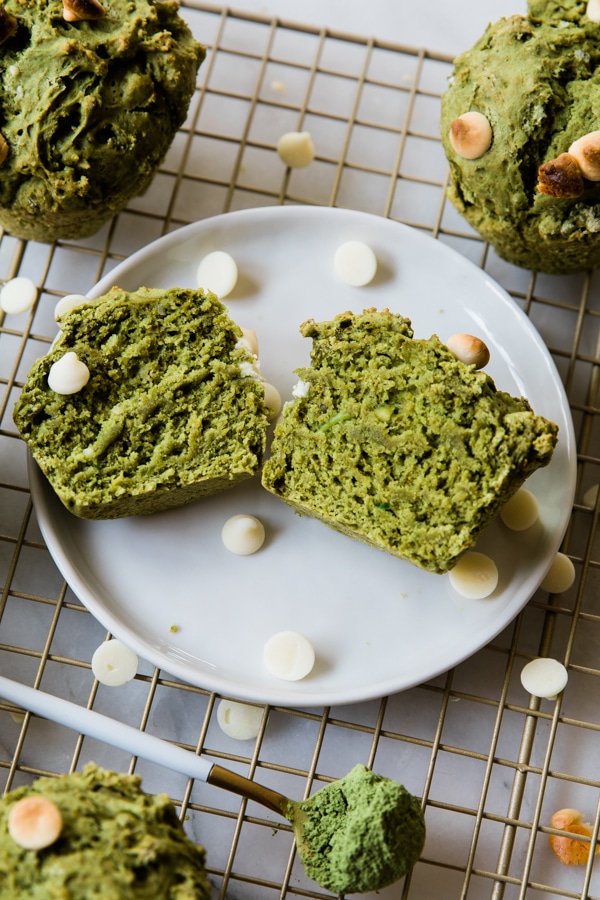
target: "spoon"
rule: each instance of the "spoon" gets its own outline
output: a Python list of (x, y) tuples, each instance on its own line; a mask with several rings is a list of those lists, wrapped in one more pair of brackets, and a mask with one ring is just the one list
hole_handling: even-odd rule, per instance
[(416, 798), (397, 783), (372, 773), (359, 764), (343, 779), (331, 783), (305, 801), (296, 801), (180, 747), (107, 716), (52, 695), (0, 676), (0, 695), (21, 707), (46, 718), (135, 755), (256, 802), (287, 819), (292, 826), (299, 857), (308, 875), (323, 887), (338, 893), (360, 893), (378, 890), (396, 881), (412, 867), (421, 853), (425, 836), (425, 827), (421, 810)]
[(178, 746), (100, 713), (81, 707), (74, 703), (0, 676), (0, 695), (21, 707), (48, 719), (135, 755), (196, 779), (224, 789), (255, 801), (288, 819), (293, 802), (283, 795)]

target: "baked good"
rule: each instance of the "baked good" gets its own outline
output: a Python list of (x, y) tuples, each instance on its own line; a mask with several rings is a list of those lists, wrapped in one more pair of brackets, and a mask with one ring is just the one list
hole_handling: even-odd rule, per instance
[(333, 528), (438, 574), (449, 570), (476, 539), (481, 530), (530, 474), (550, 461), (557, 438), (558, 426), (533, 413), (527, 401), (497, 390), (490, 376), (460, 361), (437, 337), (416, 340), (409, 320), (386, 310), (369, 309), (360, 314), (344, 313), (327, 322), (306, 321), (300, 329), (303, 336), (312, 338), (311, 367), (297, 370), (300, 381), (274, 433), (270, 457), (264, 465), (262, 484), (302, 514), (314, 516)]
[[(60, 320), (61, 332), (49, 353), (34, 363), (13, 413), (17, 428), (58, 496), (70, 511), (85, 518), (111, 518), (150, 513), (183, 504), (229, 487), (258, 472), (265, 448), (267, 420), (256, 358), (241, 343), (243, 334), (214, 294), (200, 289), (142, 289), (129, 293), (115, 287), (101, 298), (73, 309)], [(76, 385), (58, 384), (57, 372), (70, 359), (88, 376)]]
[(84, 237), (95, 232), (133, 197), (146, 189), (184, 119), (195, 87), (197, 69), (206, 53), (178, 13), (178, 5), (170, 0), (102, 0), (57, 0), (6, 0), (0, 14), (0, 108), (0, 225), (15, 236), (41, 241)]
[[(142, 792), (140, 776), (118, 774), (88, 763), (83, 771), (57, 777), (46, 776), (6, 794), (0, 800), (0, 896), (7, 898), (65, 898), (83, 900), (100, 896), (117, 900), (156, 898), (163, 900), (210, 900), (211, 892), (204, 866), (205, 851), (187, 837), (172, 802), (166, 794), (152, 795)], [(58, 817), (57, 837), (48, 845), (29, 839), (42, 831), (48, 811)], [(31, 803), (32, 798), (38, 802), (25, 812), (23, 800)]]
[(423, 850), (426, 830), (420, 802), (399, 783), (371, 771), (359, 763), (343, 778), (332, 782), (295, 807), (294, 815), (300, 819), (301, 826), (297, 835), (299, 856), (308, 875), (324, 888), (336, 894), (351, 894), (378, 891), (397, 881), (413, 868)]
[(600, 103), (600, 23), (594, 19), (593, 5), (581, 0), (530, 0), (527, 16), (514, 15), (490, 25), (473, 47), (457, 57), (450, 85), (442, 98), (441, 135), (452, 173), (448, 196), (467, 221), (509, 262), (536, 271), (564, 274), (600, 265), (600, 134), (597, 123), (597, 110)]

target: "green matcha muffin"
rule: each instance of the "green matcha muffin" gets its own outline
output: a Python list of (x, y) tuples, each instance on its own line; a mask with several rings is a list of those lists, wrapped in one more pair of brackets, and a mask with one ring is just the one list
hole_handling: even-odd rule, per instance
[(254, 356), (243, 346), (243, 332), (229, 317), (222, 303), (209, 291), (173, 288), (168, 290), (142, 288), (131, 294), (114, 287), (108, 294), (72, 310), (60, 320), (61, 331), (49, 354), (35, 361), (13, 412), (16, 426), (58, 496), (70, 511), (85, 518), (111, 518), (150, 513), (180, 505), (235, 485), (259, 471), (265, 446), (267, 422), (263, 386)]
[(102, 0), (51, 0), (6, 0), (0, 12), (0, 225), (17, 237), (42, 241), (85, 237), (95, 232), (133, 197), (145, 191), (185, 117), (195, 88), (197, 70), (206, 53), (178, 13), (178, 5), (170, 0)]
[(359, 314), (345, 313), (328, 322), (307, 321), (301, 327), (302, 336), (313, 338), (312, 367), (296, 370), (301, 380), (274, 433), (271, 454), (263, 469), (262, 484), (301, 514), (312, 515), (337, 530), (437, 574), (448, 571), (475, 541), (479, 533), (531, 473), (550, 462), (557, 439), (558, 426), (533, 413), (527, 400), (497, 390), (490, 376), (458, 360), (438, 338), (414, 340), (410, 321), (391, 312), (371, 310)]
[(600, 23), (589, 18), (586, 0), (530, 0), (527, 17), (516, 15), (491, 24), (477, 43), (456, 59), (451, 82), (442, 99), (441, 134), (451, 171), (450, 199), (467, 221), (509, 262), (538, 272), (565, 273), (593, 268), (600, 264), (600, 137), (598, 111), (600, 104)]
[(88, 763), (83, 772), (57, 777), (41, 777), (30, 786), (21, 787), (0, 798), (0, 897), (13, 898), (88, 900), (93, 897), (127, 900), (154, 898), (162, 900), (210, 900), (211, 891), (204, 867), (205, 851), (188, 839), (169, 796), (145, 794), (140, 788), (141, 779), (137, 776), (117, 774)]

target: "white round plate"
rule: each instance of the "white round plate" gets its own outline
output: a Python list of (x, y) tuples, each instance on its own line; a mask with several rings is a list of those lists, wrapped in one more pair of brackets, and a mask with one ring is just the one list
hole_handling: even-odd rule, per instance
[[(77, 519), (62, 506), (35, 465), (31, 466), (31, 490), (42, 531), (57, 565), (78, 597), (102, 624), (145, 659), (190, 683), (237, 698), (289, 706), (313, 706), (356, 702), (408, 688), (450, 668), (486, 644), (515, 617), (540, 584), (559, 546), (570, 515), (575, 483), (575, 442), (568, 403), (551, 357), (536, 330), (511, 298), (480, 269), (432, 237), (383, 218), (341, 209), (302, 207), (274, 207), (230, 213), (187, 226), (157, 241), (119, 265), (94, 288), (95, 297), (116, 285), (126, 290), (148, 287), (195, 287), (199, 260), (213, 249), (232, 254), (240, 273), (237, 287), (225, 302), (237, 324), (257, 330), (263, 374), (288, 399), (297, 380), (293, 370), (309, 362), (310, 341), (299, 336), (299, 325), (307, 319), (326, 320), (343, 311), (386, 307), (411, 318), (416, 338), (470, 332), (483, 338), (492, 352), (488, 370), (500, 389), (528, 397), (535, 411), (557, 422), (561, 431), (552, 463), (527, 482), (540, 504), (540, 523), (525, 533), (511, 532), (497, 520), (488, 527), (477, 547), (495, 558), (500, 574), (499, 587), (489, 599), (469, 601), (454, 592), (447, 577), (430, 574), (332, 531), (316, 520), (298, 517), (282, 502), (263, 490), (257, 477), (238, 488), (182, 508), (148, 517), (94, 522)], [(263, 646), (274, 633), (284, 630), (299, 631), (313, 643), (317, 661), (313, 672), (300, 682), (275, 679), (263, 666)], [(365, 288), (348, 287), (334, 274), (333, 259), (339, 244), (352, 238), (370, 244), (380, 262), (375, 281)], [(236, 513), (251, 513), (265, 524), (268, 539), (257, 554), (241, 557), (228, 552), (221, 541), (221, 525)]]

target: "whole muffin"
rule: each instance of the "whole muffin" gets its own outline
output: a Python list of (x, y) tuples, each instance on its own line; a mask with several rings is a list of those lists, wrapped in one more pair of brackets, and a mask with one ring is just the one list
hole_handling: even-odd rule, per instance
[(205, 851), (188, 838), (168, 796), (146, 794), (141, 790), (139, 777), (119, 774), (88, 764), (83, 772), (57, 777), (41, 777), (30, 786), (17, 788), (0, 799), (0, 895), (4, 898), (68, 898), (72, 900), (89, 900), (94, 897), (128, 900), (155, 898), (163, 900), (210, 900), (211, 892), (204, 866)]
[(461, 214), (507, 261), (535, 271), (565, 273), (592, 268), (600, 264), (600, 136), (597, 112), (600, 106), (600, 27), (592, 5), (582, 0), (566, 0), (562, 3), (530, 0), (527, 17), (516, 15), (491, 24), (476, 45), (456, 58), (452, 81), (442, 100), (441, 133), (451, 170), (449, 197)]
[(17, 237), (42, 241), (85, 237), (94, 233), (133, 197), (145, 191), (184, 119), (195, 87), (196, 73), (205, 53), (170, 0), (135, 0), (63, 0), (35, 0), (7, 0), (0, 11), (0, 225)]

